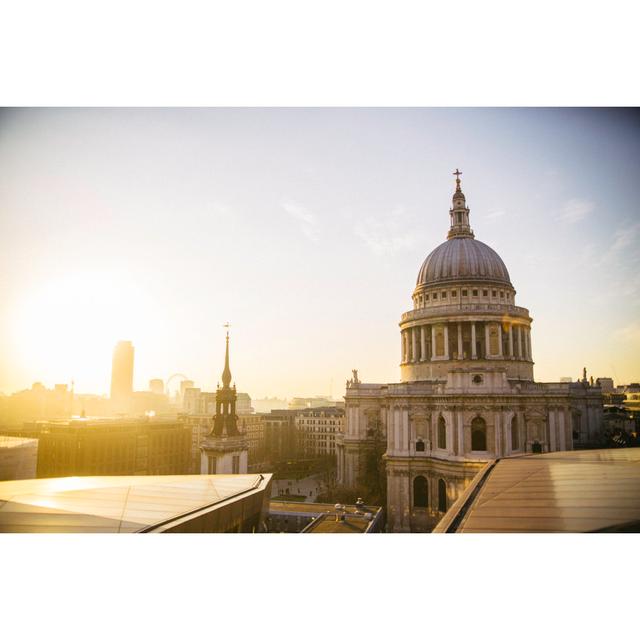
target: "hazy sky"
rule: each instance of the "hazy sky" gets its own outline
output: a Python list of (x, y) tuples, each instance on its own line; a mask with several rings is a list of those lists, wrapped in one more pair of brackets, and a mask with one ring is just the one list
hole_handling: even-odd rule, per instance
[(41, 381), (47, 385), (75, 380), (76, 392), (109, 393), (112, 348), (118, 339), (132, 340), (135, 347), (135, 388), (146, 389), (150, 378), (185, 373), (204, 389), (214, 389), (223, 367), (224, 321), (232, 323), (231, 369), (238, 388), (254, 397), (329, 394), (340, 397), (353, 367), (368, 382), (399, 381), (399, 318), (409, 308), (418, 270), (426, 255), (447, 236), (454, 170), (459, 167), (476, 237), (496, 249), (508, 267), (518, 303), (531, 311), (535, 379), (554, 382), (562, 376), (578, 377), (584, 365), (593, 376), (612, 376), (617, 384), (640, 380), (640, 116), (638, 111), (556, 109), (367, 109), (24, 109), (0, 111), (0, 390), (9, 393)]

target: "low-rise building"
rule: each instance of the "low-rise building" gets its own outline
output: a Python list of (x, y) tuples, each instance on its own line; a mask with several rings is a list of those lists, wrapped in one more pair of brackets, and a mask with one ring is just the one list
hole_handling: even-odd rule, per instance
[(371, 533), (383, 531), (382, 509), (377, 506), (366, 505), (360, 501), (355, 505), (337, 505), (301, 502), (284, 502), (273, 500), (269, 503), (269, 511), (266, 522), (268, 532), (273, 533)]
[(238, 424), (240, 432), (245, 435), (249, 449), (248, 450), (248, 467), (250, 471), (255, 471), (259, 470), (265, 461), (265, 416), (260, 414), (252, 414), (238, 414)]
[(332, 407), (321, 407), (321, 408), (302, 410), (296, 417), (296, 424), (298, 432), (298, 437), (305, 457), (336, 456), (336, 437), (344, 431), (344, 419), (345, 413), (343, 409)]
[(265, 446), (265, 457), (269, 462), (274, 463), (297, 459), (298, 455), (298, 440), (296, 426), (296, 420), (297, 412), (293, 410), (273, 410), (271, 413), (264, 416)]
[(30, 479), (36, 477), (37, 467), (38, 439), (4, 436), (0, 436), (0, 481)]
[(38, 438), (38, 457), (37, 478), (98, 475), (142, 475), (183, 474), (191, 472), (191, 431), (179, 420), (149, 419), (82, 419), (54, 422), (41, 422), (25, 424), (19, 435)]

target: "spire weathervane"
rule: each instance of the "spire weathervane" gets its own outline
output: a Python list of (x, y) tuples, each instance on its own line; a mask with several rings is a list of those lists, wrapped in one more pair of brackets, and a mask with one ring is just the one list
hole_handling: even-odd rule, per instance
[(458, 171), (460, 170), (456, 168), (456, 171), (452, 174), (456, 176), (456, 190), (460, 191), (460, 180), (459, 176), (462, 175), (462, 172)]

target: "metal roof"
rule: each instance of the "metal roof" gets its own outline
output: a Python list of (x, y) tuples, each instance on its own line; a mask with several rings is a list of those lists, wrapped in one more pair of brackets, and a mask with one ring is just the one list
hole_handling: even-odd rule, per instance
[(570, 451), (506, 458), (487, 465), (478, 475), (437, 526), (433, 532), (569, 532), (640, 531), (640, 448)]

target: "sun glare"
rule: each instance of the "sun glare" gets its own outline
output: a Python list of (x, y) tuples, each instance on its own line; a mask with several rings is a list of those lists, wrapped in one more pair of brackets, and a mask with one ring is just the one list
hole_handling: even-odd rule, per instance
[(108, 368), (104, 363), (109, 359), (114, 344), (120, 339), (132, 337), (139, 333), (146, 317), (143, 293), (121, 273), (89, 272), (78, 272), (53, 279), (26, 292), (16, 306), (11, 329), (17, 358), (21, 367), (33, 371), (42, 371), (43, 380), (69, 383), (72, 378), (94, 380), (103, 377)]

